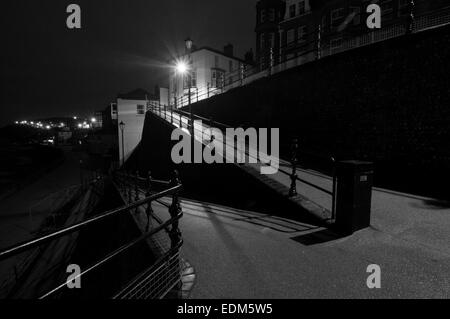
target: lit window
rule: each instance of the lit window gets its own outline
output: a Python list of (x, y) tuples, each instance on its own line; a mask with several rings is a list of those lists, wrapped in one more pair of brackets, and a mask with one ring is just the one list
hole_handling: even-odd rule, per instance
[(145, 113), (145, 106), (143, 105), (137, 105), (137, 114), (140, 115), (144, 115)]

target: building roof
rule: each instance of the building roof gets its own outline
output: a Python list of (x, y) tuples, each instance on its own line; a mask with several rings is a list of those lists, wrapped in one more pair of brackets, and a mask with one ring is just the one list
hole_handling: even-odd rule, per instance
[(147, 91), (143, 89), (139, 88), (124, 94), (119, 94), (117, 98), (119, 99), (138, 100), (149, 100), (153, 98), (153, 94), (151, 94)]
[[(206, 50), (210, 51), (214, 53), (219, 54), (226, 57), (233, 59), (246, 64), (250, 64), (244, 60), (235, 56), (229, 55), (222, 51), (206, 46), (201, 46), (203, 47), (196, 48), (191, 51), (191, 53), (200, 52), (198, 51)], [(184, 55), (180, 55), (178, 58), (187, 56), (189, 54), (182, 54)]]

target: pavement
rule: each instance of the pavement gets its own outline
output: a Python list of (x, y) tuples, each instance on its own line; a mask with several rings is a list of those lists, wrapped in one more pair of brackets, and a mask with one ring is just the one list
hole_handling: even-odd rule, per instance
[[(182, 207), (184, 215), (180, 222), (184, 244), (181, 250), (181, 256), (194, 268), (195, 281), (188, 298), (204, 298), (208, 299), (225, 298), (230, 299), (253, 298), (432, 298), (450, 298), (450, 252), (434, 247), (371, 227), (347, 237), (341, 237), (326, 228), (277, 216), (277, 212), (266, 214), (241, 210), (219, 205), (182, 199)], [(369, 289), (366, 283), (368, 276), (367, 267), (373, 263), (381, 267), (381, 289)], [(155, 202), (153, 209), (158, 216), (163, 219), (168, 218), (167, 208)], [(165, 199), (166, 203), (170, 203), (170, 199)]]
[[(450, 298), (450, 204), (439, 200), (375, 188), (372, 194), (371, 227), (347, 237), (341, 237), (325, 228), (279, 217), (279, 212), (267, 215), (188, 200), (182, 200), (185, 215), (181, 222), (184, 241), (183, 255), (195, 269), (197, 281), (191, 293), (191, 298)], [(331, 209), (331, 196), (326, 193), (297, 180), (297, 192), (309, 201), (311, 205), (325, 213)], [(331, 191), (332, 181), (330, 177), (311, 170), (300, 169), (297, 174), (306, 181)], [(289, 175), (280, 172), (273, 175), (266, 175), (267, 185), (287, 194), (290, 184)], [(369, 275), (366, 271), (369, 264), (378, 264), (381, 268), (382, 289), (369, 289), (365, 283)], [(253, 175), (258, 172), (261, 164), (245, 164), (241, 167)], [(173, 125), (179, 127), (181, 122), (186, 126), (188, 120), (183, 117), (173, 118)], [(289, 163), (281, 161), (281, 168), (290, 171)], [(162, 116), (170, 119), (169, 112)], [(201, 132), (201, 128), (196, 128), (195, 132)], [(202, 138), (195, 133), (196, 140)]]

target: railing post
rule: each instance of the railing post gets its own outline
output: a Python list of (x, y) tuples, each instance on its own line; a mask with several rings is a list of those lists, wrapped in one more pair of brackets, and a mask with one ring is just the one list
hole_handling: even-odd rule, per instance
[(268, 75), (270, 76), (272, 74), (273, 62), (273, 48), (271, 47), (269, 51), (269, 62)]
[[(181, 238), (181, 233), (179, 229), (179, 224), (178, 220), (175, 220), (172, 225), (169, 235), (171, 242), (171, 248), (175, 247), (179, 242)], [(182, 210), (178, 195), (178, 190), (172, 195), (172, 203), (169, 208), (169, 212), (172, 218), (176, 218)], [(173, 175), (171, 182), (171, 187), (179, 186), (181, 182), (179, 178), (179, 174), (177, 170), (174, 170)]]
[(128, 173), (127, 179), (128, 195), (128, 200), (130, 204), (132, 201), (132, 186), (131, 175), (132, 175), (130, 171)]
[(332, 196), (331, 219), (333, 220), (335, 219), (336, 201), (336, 188), (337, 184), (336, 169), (336, 159), (333, 157), (331, 157), (332, 165)]
[(138, 185), (139, 181), (139, 171), (136, 170), (135, 181), (135, 186), (134, 184), (135, 192), (135, 201), (138, 201), (139, 199), (139, 189)]
[(171, 106), (170, 111), (171, 123), (173, 126), (173, 109)]
[(209, 118), (210, 134), (210, 143), (214, 141), (215, 138), (213, 134), (213, 128), (214, 122), (212, 117)]
[(245, 74), (243, 73), (245, 72), (244, 65), (243, 63), (240, 63), (240, 84), (242, 87), (243, 83)]
[(408, 20), (407, 31), (406, 29), (407, 34), (410, 34), (414, 32), (414, 25), (415, 17), (414, 13), (415, 9), (415, 4), (414, 0), (411, 0), (409, 3), (409, 14), (407, 20)]
[(207, 98), (209, 98), (209, 96), (210, 84), (208, 81), (207, 86)]
[[(148, 203), (146, 209), (147, 222), (146, 231), (148, 232), (150, 228), (151, 222), (151, 216), (153, 212), (153, 210), (151, 204), (153, 203), (149, 202)], [(152, 180), (151, 176), (151, 172), (149, 171), (147, 175), (147, 184), (146, 197), (152, 196), (151, 195), (151, 180)]]
[(297, 157), (298, 147), (298, 140), (294, 139), (291, 146), (291, 158), (292, 172), (290, 177), (291, 179), (291, 183), (289, 192), (289, 196), (292, 197), (297, 195), (296, 183), (297, 177), (296, 170), (296, 166), (298, 161)]
[(321, 24), (319, 24), (317, 36), (317, 51), (316, 55), (317, 59), (321, 59), (321, 34), (322, 28)]

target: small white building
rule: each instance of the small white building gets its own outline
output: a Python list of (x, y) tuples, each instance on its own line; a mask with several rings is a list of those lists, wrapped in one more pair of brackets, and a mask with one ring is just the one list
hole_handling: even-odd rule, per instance
[(207, 47), (194, 48), (182, 56), (173, 61), (174, 69), (170, 75), (169, 86), (170, 105), (177, 108), (187, 105), (189, 102), (189, 77), (191, 81), (190, 90), (190, 99), (192, 103), (205, 99), (213, 95), (221, 93), (228, 88), (230, 88), (239, 81), (247, 64), (244, 60), (238, 58), (233, 55), (233, 45), (224, 46), (224, 52)]
[(127, 160), (141, 141), (146, 112), (148, 103), (154, 102), (155, 98), (145, 90), (141, 89), (138, 89), (126, 94), (122, 94), (117, 97), (117, 119), (119, 158), (121, 164)]

